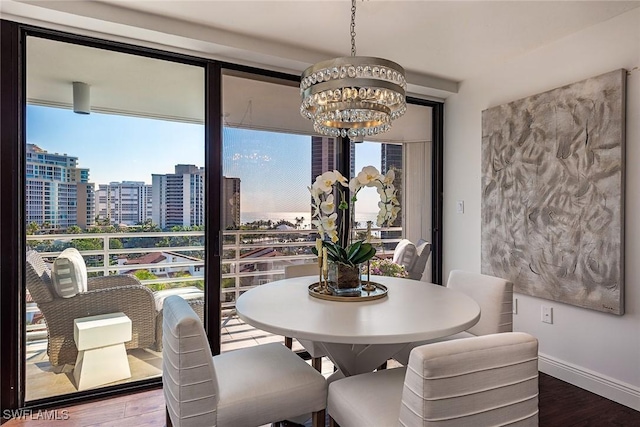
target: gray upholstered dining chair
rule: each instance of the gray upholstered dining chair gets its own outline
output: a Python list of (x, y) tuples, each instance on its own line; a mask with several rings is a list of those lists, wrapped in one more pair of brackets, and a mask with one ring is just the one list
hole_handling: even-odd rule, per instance
[(481, 311), (480, 320), (474, 326), (463, 332), (434, 340), (413, 343), (403, 349), (392, 358), (406, 365), (411, 349), (417, 346), (439, 341), (450, 340), (475, 336), (506, 332), (511, 332), (513, 319), (512, 309), (513, 299), (513, 283), (502, 278), (459, 270), (452, 270), (447, 281), (447, 287), (464, 293), (474, 299), (480, 307)]
[(421, 280), (423, 273), (424, 273), (427, 261), (431, 252), (431, 244), (427, 241), (421, 238), (415, 245), (409, 239), (402, 239), (397, 245), (394, 251), (392, 259), (394, 263), (404, 266), (410, 279)]
[[(318, 276), (319, 270), (316, 263), (308, 263), (304, 264), (300, 264), (290, 265), (285, 267), (285, 278), (289, 278), (309, 276)], [(298, 340), (304, 349), (308, 352), (312, 359), (312, 365), (317, 371), (322, 372), (322, 358), (326, 355), (322, 349), (317, 344), (312, 341), (306, 340)], [(288, 348), (292, 348), (292, 338), (288, 337), (285, 337), (285, 344)]]
[(228, 426), (258, 426), (293, 418), (302, 415), (312, 413), (314, 426), (324, 426), (327, 389), (327, 383), (323, 376), (281, 344), (273, 343), (235, 350), (212, 357), (205, 331), (199, 318), (186, 301), (178, 296), (168, 296), (164, 302), (163, 331), (163, 389), (167, 412), (167, 426), (183, 427)]
[(329, 384), (327, 408), (333, 427), (337, 421), (341, 427), (370, 427), (399, 425), (407, 427), (441, 426), (454, 427), (504, 425), (527, 427), (538, 425), (538, 341), (528, 333), (512, 332), (435, 343), (414, 348), (411, 353), (408, 366), (348, 377)]

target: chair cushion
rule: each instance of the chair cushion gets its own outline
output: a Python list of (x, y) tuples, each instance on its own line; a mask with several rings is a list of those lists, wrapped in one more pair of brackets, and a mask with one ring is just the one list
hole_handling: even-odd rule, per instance
[(327, 386), (324, 377), (289, 349), (278, 343), (272, 343), (232, 351), (213, 357), (219, 387), (218, 418), (218, 426), (246, 426), (266, 424), (321, 410), (326, 407)]
[(66, 298), (74, 297), (77, 293), (82, 293), (87, 291), (87, 269), (83, 257), (76, 248), (67, 248), (57, 257), (53, 263), (52, 274), (53, 289), (59, 297)]
[(397, 245), (395, 249), (394, 248), (393, 262), (397, 264), (402, 265), (409, 271), (412, 267), (416, 260), (417, 256), (417, 248), (412, 242), (407, 239), (402, 239)]
[(477, 336), (512, 331), (513, 316), (512, 312), (513, 290), (513, 283), (504, 279), (487, 275), (459, 270), (451, 270), (446, 286), (464, 293), (475, 300), (481, 308), (481, 318), (475, 325), (467, 330)]
[(156, 310), (159, 312), (162, 310), (165, 299), (170, 296), (175, 295), (182, 297), (185, 300), (204, 299), (204, 291), (194, 286), (189, 286), (187, 287), (181, 287), (168, 289), (157, 291), (153, 293), (156, 306)]
[(352, 376), (332, 382), (329, 386), (327, 409), (330, 416), (342, 427), (385, 426), (397, 426), (398, 422), (402, 393), (406, 370), (405, 368), (394, 368), (366, 374)]
[(448, 341), (465, 338), (470, 338), (476, 336), (466, 331), (464, 331), (459, 333), (439, 338), (417, 342), (412, 343), (408, 345), (399, 352), (392, 357), (400, 363), (406, 366), (408, 363), (411, 350), (416, 347), (428, 344), (439, 342)]
[(426, 266), (427, 261), (431, 252), (431, 244), (425, 240), (420, 239), (416, 245), (417, 254), (409, 272), (409, 278), (416, 280), (421, 280)]
[(497, 334), (454, 340), (416, 347), (411, 353), (406, 373), (400, 412), (400, 425), (408, 425), (521, 426), (538, 426), (538, 344), (535, 338), (525, 333), (514, 332)]

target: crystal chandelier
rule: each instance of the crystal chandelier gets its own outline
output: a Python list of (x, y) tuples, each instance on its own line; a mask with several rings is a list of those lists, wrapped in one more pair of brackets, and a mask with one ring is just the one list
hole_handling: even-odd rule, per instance
[(335, 137), (348, 137), (353, 140), (361, 141), (365, 137), (385, 132), (390, 129), (392, 121), (402, 116), (406, 111), (406, 81), (403, 67), (394, 62), (380, 58), (356, 56), (355, 31), (356, 0), (352, 0), (351, 15), (351, 56), (337, 58), (317, 63), (306, 69), (301, 76), (300, 90), (302, 101), (300, 109), (302, 116), (313, 121), (314, 130), (320, 134)]

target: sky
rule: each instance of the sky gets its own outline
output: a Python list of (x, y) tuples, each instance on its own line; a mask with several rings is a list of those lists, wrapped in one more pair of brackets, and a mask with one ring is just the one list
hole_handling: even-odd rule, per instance
[[(204, 125), (199, 125), (153, 119), (94, 113), (81, 115), (65, 109), (28, 105), (27, 110), (27, 143), (32, 143), (49, 152), (69, 155), (78, 158), (79, 167), (89, 169), (89, 181), (97, 185), (125, 181), (143, 181), (150, 185), (152, 175), (173, 173), (175, 164), (193, 164), (200, 167), (204, 165)], [(311, 182), (311, 138), (307, 136), (231, 128), (225, 128), (223, 135), (223, 174), (228, 177), (241, 177), (241, 209), (245, 212), (309, 212), (309, 199), (307, 187)], [(356, 144), (356, 173), (368, 164), (380, 168), (380, 146), (375, 143)], [(377, 210), (378, 196), (372, 188), (360, 193), (355, 212), (372, 212)]]

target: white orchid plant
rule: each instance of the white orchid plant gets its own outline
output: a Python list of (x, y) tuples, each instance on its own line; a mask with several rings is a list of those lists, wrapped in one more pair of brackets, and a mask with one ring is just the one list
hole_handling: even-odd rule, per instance
[[(323, 246), (327, 248), (328, 260), (352, 266), (366, 261), (373, 257), (377, 251), (369, 242), (361, 241), (351, 242), (351, 235), (349, 227), (345, 227), (345, 220), (338, 226), (338, 210), (347, 210), (350, 202), (354, 207), (358, 192), (366, 187), (375, 187), (380, 197), (378, 205), (379, 209), (376, 222), (379, 227), (383, 227), (385, 223), (391, 223), (396, 219), (400, 209), (396, 190), (393, 184), (395, 177), (395, 170), (389, 170), (386, 175), (381, 173), (374, 166), (366, 166), (354, 178), (349, 181), (337, 170), (326, 172), (316, 178), (312, 186), (308, 188), (313, 198), (312, 207), (312, 224), (316, 227), (323, 242)], [(340, 199), (337, 205), (335, 198), (336, 189)], [(318, 255), (319, 249), (314, 247), (313, 252)], [(347, 198), (347, 192), (351, 193), (351, 197)]]

